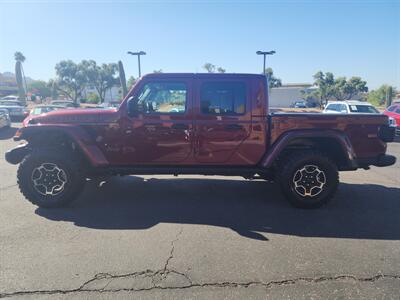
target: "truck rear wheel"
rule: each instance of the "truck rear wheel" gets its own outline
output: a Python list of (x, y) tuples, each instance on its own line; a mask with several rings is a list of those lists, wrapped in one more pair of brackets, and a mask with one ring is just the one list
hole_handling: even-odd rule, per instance
[(34, 151), (23, 160), (19, 166), (17, 175), (18, 179), (18, 183), (21, 193), (31, 202), (41, 207), (52, 208), (65, 206), (74, 200), (82, 190), (85, 182), (85, 178), (79, 170), (79, 163), (76, 157), (61, 150), (53, 149), (51, 150), (38, 150)]
[(301, 152), (295, 152), (287, 157), (285, 161), (280, 167), (280, 171), (278, 175), (278, 180), (282, 191), (290, 203), (296, 207), (305, 208), (316, 208), (328, 202), (334, 195), (337, 189), (339, 179), (337, 167), (334, 162), (325, 155), (316, 151), (303, 151)]

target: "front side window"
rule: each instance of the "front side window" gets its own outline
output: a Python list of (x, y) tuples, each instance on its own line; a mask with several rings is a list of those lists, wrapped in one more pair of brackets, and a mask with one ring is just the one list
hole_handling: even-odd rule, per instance
[(330, 104), (328, 105), (326, 110), (331, 111), (339, 111), (339, 105), (337, 104)]
[(150, 82), (145, 84), (140, 93), (138, 97), (138, 108), (140, 112), (147, 113), (185, 113), (186, 109), (187, 93), (186, 83), (176, 82)]
[(392, 105), (394, 106), (390, 106), (387, 110), (390, 112), (392, 112), (396, 109), (396, 105)]
[(233, 115), (245, 114), (246, 96), (246, 86), (244, 82), (205, 82), (201, 87), (200, 98), (201, 112), (204, 114)]

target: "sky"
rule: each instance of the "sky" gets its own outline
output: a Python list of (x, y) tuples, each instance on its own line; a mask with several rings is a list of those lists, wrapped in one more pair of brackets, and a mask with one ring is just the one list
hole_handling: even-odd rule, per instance
[(276, 50), (276, 55), (267, 57), (267, 66), (273, 68), (275, 75), (285, 83), (313, 83), (312, 75), (318, 71), (331, 72), (338, 76), (359, 76), (366, 80), (371, 90), (383, 84), (389, 84), (400, 88), (400, 1), (210, 1), (38, 1), (0, 0), (0, 72), (14, 71), (14, 51), (21, 51), (26, 57), (24, 64), (25, 75), (33, 78), (46, 80), (55, 77), (55, 64), (67, 58), (78, 62), (84, 59), (93, 59), (98, 63), (123, 61), (127, 76), (138, 76), (136, 58), (128, 55), (127, 51), (145, 50), (148, 54), (142, 58), (142, 74), (160, 69), (164, 72), (204, 72), (203, 66), (207, 61), (234, 73), (262, 73), (262, 58), (254, 53), (258, 50)]

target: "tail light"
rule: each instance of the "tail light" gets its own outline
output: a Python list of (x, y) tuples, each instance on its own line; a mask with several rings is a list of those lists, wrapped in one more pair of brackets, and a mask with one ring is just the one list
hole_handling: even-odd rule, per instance
[(394, 141), (395, 133), (395, 127), (387, 125), (383, 125), (379, 127), (378, 137), (384, 142), (392, 142)]
[(389, 126), (391, 126), (396, 127), (397, 125), (396, 119), (391, 117), (388, 117)]

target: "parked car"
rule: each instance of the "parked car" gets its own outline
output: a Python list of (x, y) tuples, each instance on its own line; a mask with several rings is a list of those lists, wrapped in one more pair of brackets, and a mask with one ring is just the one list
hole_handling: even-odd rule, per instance
[(22, 106), (21, 102), (17, 101), (5, 100), (0, 100), (0, 109), (7, 109), (11, 118), (15, 120), (23, 120), (23, 119), (25, 116), (25, 108), (26, 107)]
[(248, 74), (181, 74), (155, 73), (141, 77), (130, 91), (117, 110), (91, 109), (79, 109), (54, 111), (34, 117), (23, 127), (16, 132), (14, 141), (27, 141), (6, 153), (6, 160), (13, 164), (20, 164), (17, 173), (19, 187), (26, 199), (41, 207), (60, 207), (73, 201), (82, 190), (88, 178), (96, 180), (113, 175), (146, 174), (193, 174), (239, 176), (249, 179), (262, 179), (277, 182), (285, 196), (294, 206), (308, 208), (321, 206), (332, 198), (338, 186), (338, 171), (349, 171), (361, 168), (367, 169), (372, 165), (381, 167), (393, 165), (397, 158), (386, 153), (387, 143), (394, 140), (394, 128), (389, 126), (387, 116), (380, 114), (341, 115), (313, 113), (290, 113), (268, 114), (268, 84), (265, 76)]
[(380, 113), (373, 105), (367, 102), (358, 101), (354, 100), (349, 100), (347, 101), (346, 101), (329, 102), (323, 111), (323, 113), (335, 113), (356, 114), (363, 113), (378, 114)]
[(384, 114), (391, 118), (391, 125), (396, 128), (396, 134), (399, 135), (400, 135), (400, 103), (396, 103), (388, 107), (384, 112)]
[(7, 109), (0, 109), (0, 130), (1, 128), (10, 127), (11, 125), (11, 120)]
[(56, 105), (72, 108), (77, 107), (73, 101), (63, 100), (54, 100), (49, 103), (52, 105)]
[(22, 126), (26, 126), (31, 119), (35, 116), (50, 112), (51, 111), (59, 109), (63, 109), (67, 107), (59, 105), (58, 105), (38, 105), (31, 109), (31, 110), (24, 120), (22, 124), (24, 125)]
[(103, 102), (103, 103), (99, 105), (102, 106), (104, 108), (110, 109), (111, 108), (118, 108), (120, 106), (121, 102), (122, 101), (118, 101), (117, 100), (113, 101)]
[(3, 100), (5, 100), (18, 101), (19, 97), (18, 96), (10, 95), (8, 96), (6, 96), (0, 99), (0, 101)]
[(307, 104), (306, 101), (302, 100), (300, 100), (293, 102), (290, 106), (290, 107), (295, 108), (307, 108)]

